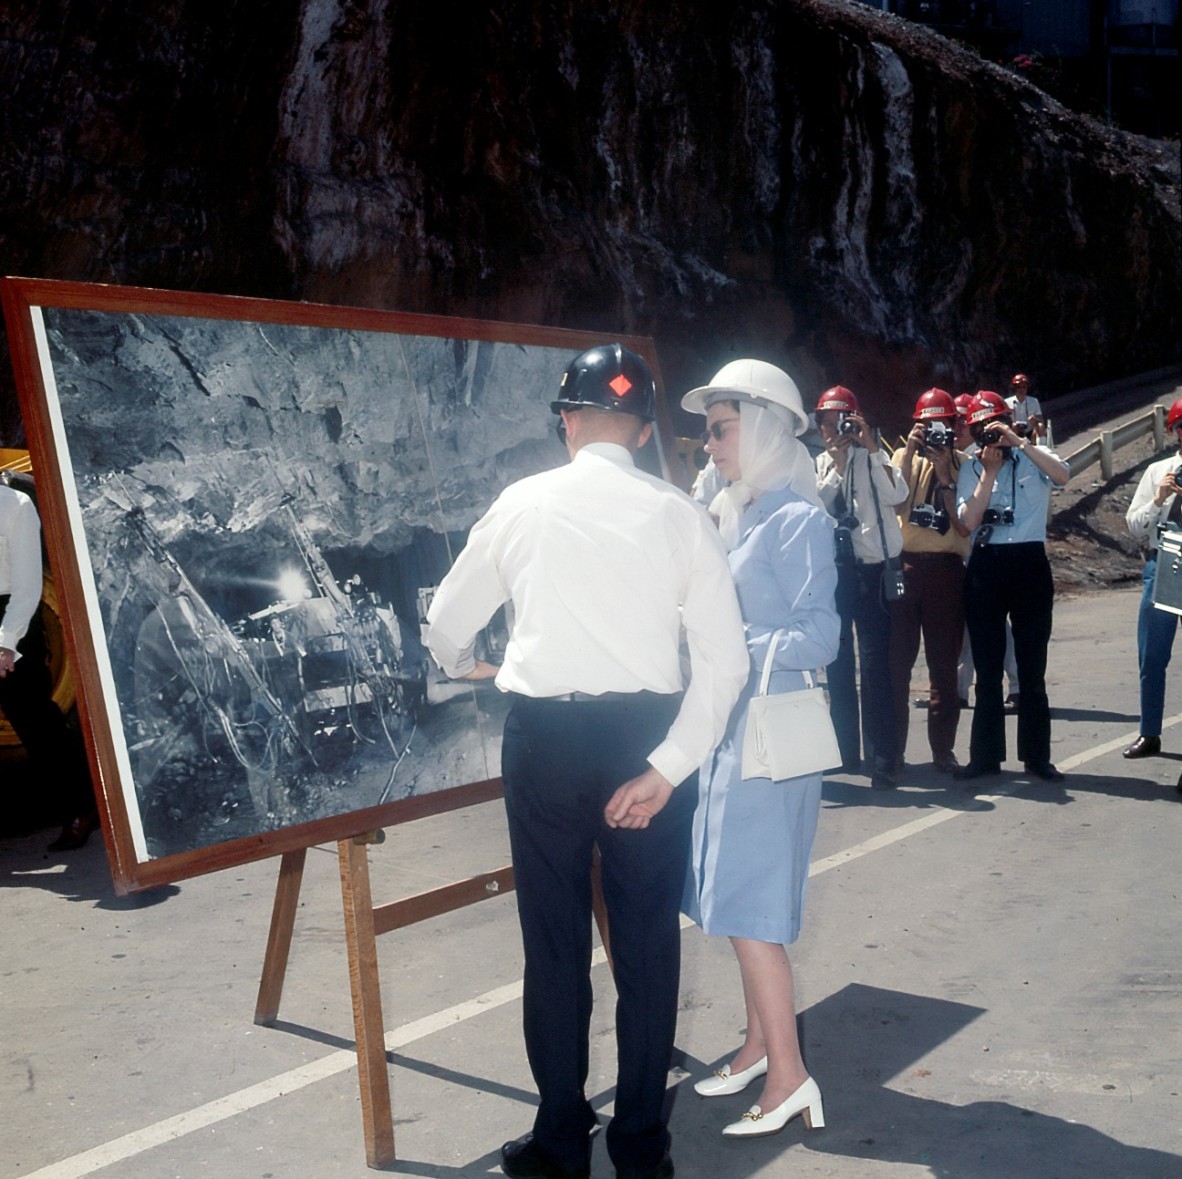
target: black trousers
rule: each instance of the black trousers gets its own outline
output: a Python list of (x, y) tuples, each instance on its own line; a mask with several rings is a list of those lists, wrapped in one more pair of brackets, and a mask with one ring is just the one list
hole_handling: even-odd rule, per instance
[[(95, 803), (80, 737), (68, 725), (52, 697), (53, 687), (44, 632), (39, 615), (35, 614), (24, 637), (17, 646), (21, 656), (10, 673), (0, 679), (0, 710), (16, 733), (38, 772), (47, 794), (54, 797), (61, 823), (94, 812)], [(7, 607), (8, 595), (0, 595), (0, 620)]]
[(1020, 689), (1018, 709), (1017, 752), (1020, 761), (1036, 763), (1050, 761), (1050, 715), (1045, 683), (1047, 655), (1052, 626), (1054, 588), (1050, 565), (1041, 541), (1009, 545), (986, 545), (974, 548), (965, 575), (965, 614), (976, 672), (977, 684), (970, 743), (970, 760), (988, 766), (1006, 761), (1005, 715), (1002, 682), (1006, 643), (1005, 624), (1008, 616), (1011, 623)]
[[(853, 769), (860, 763), (863, 742), (867, 756), (883, 769), (892, 769), (898, 752), (889, 663), (891, 617), (882, 592), (883, 563), (861, 563), (851, 566), (839, 566), (836, 605), (841, 621), (839, 654), (826, 670), (831, 714), (844, 768)], [(861, 717), (859, 721), (859, 695), (856, 665), (860, 664)], [(857, 662), (854, 648), (855, 634), (857, 642)]]
[(648, 768), (645, 758), (667, 733), (681, 698), (642, 693), (608, 702), (558, 702), (515, 696), (505, 727), (501, 764), (525, 960), (523, 1017), (526, 1051), (540, 1098), (533, 1134), (540, 1145), (568, 1169), (586, 1167), (589, 1149), (588, 1132), (597, 1120), (585, 1096), (592, 997), (590, 966), (592, 947), (591, 871), (593, 847), (599, 847), (615, 974), (618, 1075), (614, 1117), (607, 1131), (607, 1147), (616, 1166), (654, 1167), (670, 1143), (663, 1109), (676, 1027), (680, 963), (679, 905), (687, 867), (695, 791), (683, 784), (644, 831), (609, 829), (602, 812), (617, 787)]

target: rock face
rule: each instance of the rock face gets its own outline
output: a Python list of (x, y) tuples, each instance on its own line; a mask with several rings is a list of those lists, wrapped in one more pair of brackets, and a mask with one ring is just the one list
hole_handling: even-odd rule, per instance
[[(883, 425), (897, 425), (916, 393), (934, 382), (955, 390), (994, 386), (1018, 367), (1032, 373), (1041, 396), (1177, 360), (1182, 296), (1177, 147), (1132, 138), (1070, 113), (1026, 82), (924, 30), (856, 3), (750, 0), (727, 6), (511, 1), (456, 18), (449, 7), (387, 0), (256, 0), (212, 6), (192, 0), (160, 0), (146, 17), (110, 0), (83, 5), (24, 0), (6, 6), (3, 56), (5, 168), (0, 176), (0, 243), (8, 273), (358, 304), (654, 336), (671, 393), (704, 379), (733, 356), (754, 353), (788, 367), (808, 398), (837, 380), (862, 393)], [(20, 440), (8, 385), (0, 438)]]

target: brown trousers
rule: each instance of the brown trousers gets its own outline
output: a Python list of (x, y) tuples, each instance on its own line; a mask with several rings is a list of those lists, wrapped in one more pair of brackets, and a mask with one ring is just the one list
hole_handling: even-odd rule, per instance
[(965, 568), (961, 557), (954, 553), (915, 553), (902, 552), (906, 591), (903, 597), (891, 603), (890, 677), (898, 743), (898, 760), (903, 760), (907, 738), (911, 673), (918, 654), (921, 635), (930, 678), (927, 721), (929, 746), (934, 759), (944, 758), (953, 752), (960, 712), (957, 668), (964, 631), (964, 590)]

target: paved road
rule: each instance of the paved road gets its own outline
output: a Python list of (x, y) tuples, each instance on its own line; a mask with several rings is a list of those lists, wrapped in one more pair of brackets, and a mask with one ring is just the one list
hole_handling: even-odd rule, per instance
[[(781, 1135), (742, 1144), (722, 1140), (718, 1130), (746, 1107), (742, 1097), (701, 1101), (683, 1081), (728, 1058), (743, 1026), (737, 975), (728, 946), (687, 928), (679, 1043), (686, 1066), (671, 1073), (677, 1175), (684, 1179), (811, 1177), (1137, 1179), (1182, 1177), (1182, 797), (1174, 789), (1182, 764), (1182, 713), (1168, 717), (1165, 757), (1129, 764), (1118, 753), (1136, 731), (1135, 592), (1115, 591), (1059, 602), (1050, 671), (1056, 761), (1070, 774), (1062, 789), (1011, 774), (977, 797), (918, 766), (896, 793), (872, 792), (860, 776), (827, 781), (804, 935), (794, 948), (808, 1060), (824, 1092), (828, 1127), (809, 1133), (797, 1119)], [(0, 1125), (0, 1176), (303, 1179), (366, 1175), (334, 849), (311, 852), (279, 1028), (259, 1029), (251, 1021), (276, 869), (274, 861), (219, 873), (131, 899), (113, 897), (101, 846), (54, 858), (43, 834), (0, 840)], [(513, 898), (508, 895), (382, 938), (379, 947), (401, 1175), (469, 1179), (496, 1173), (499, 1143), (528, 1129), (533, 1094), (519, 1039), (520, 956)], [(370, 854), (378, 901), (500, 866), (507, 858), (503, 819), (495, 804), (401, 828)], [(613, 1064), (610, 974), (599, 965), (590, 1085), (597, 1107), (610, 1110)], [(613, 1175), (601, 1141), (594, 1151), (594, 1179)], [(915, 709), (911, 754), (923, 751), (923, 712)]]

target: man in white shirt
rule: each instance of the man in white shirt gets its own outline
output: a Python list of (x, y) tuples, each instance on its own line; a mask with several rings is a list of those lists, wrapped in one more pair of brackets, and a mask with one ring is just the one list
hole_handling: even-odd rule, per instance
[[(842, 757), (842, 768), (853, 773), (861, 769), (863, 736), (870, 765), (871, 785), (882, 790), (894, 787), (899, 752), (889, 667), (890, 613), (883, 580), (889, 566), (901, 578), (902, 535), (895, 509), (910, 494), (863, 417), (854, 394), (842, 385), (823, 392), (814, 415), (826, 449), (816, 459), (819, 497), (837, 522), (838, 610), (842, 623), (839, 656), (827, 669), (830, 709)], [(861, 724), (854, 649), (856, 635), (860, 674)]]
[(1011, 379), (1011, 395), (1005, 400), (1011, 412), (1013, 423), (1018, 426), (1025, 425), (1028, 431), (1028, 436), (1036, 442), (1046, 435), (1046, 421), (1037, 398), (1029, 394), (1029, 379), (1025, 373), (1017, 373)]
[(62, 833), (50, 846), (52, 851), (79, 849), (99, 823), (80, 739), (68, 726), (52, 697), (53, 687), (39, 613), (42, 585), (40, 526), (36, 508), (29, 496), (0, 481), (0, 710), (16, 733), (45, 784), (45, 790), (57, 798), (64, 809)]
[[(587, 1179), (591, 1130), (597, 1120), (585, 1096), (591, 1004), (591, 857), (599, 847), (617, 990), (618, 1081), (607, 1147), (621, 1179), (666, 1179), (674, 1174), (663, 1108), (678, 1002), (680, 932), (678, 918), (695, 792), (679, 784), (695, 771), (721, 737), (750, 667), (739, 610), (722, 543), (704, 510), (675, 488), (635, 467), (632, 457), (650, 437), (656, 386), (644, 360), (617, 344), (590, 349), (570, 363), (553, 409), (572, 462), (508, 486), (480, 521), (435, 596), (428, 615), (427, 646), (446, 673), (457, 678), (490, 678), (512, 697), (502, 748), (502, 774), (525, 955), (524, 1027), (527, 1053), (541, 1099), (532, 1134), (501, 1148), (502, 1170), (521, 1179)], [(498, 606), (513, 603), (514, 628), (500, 669), (474, 659), (474, 638)], [(684, 684), (680, 662), (681, 634), (689, 650), (690, 680)]]
[(1127, 760), (1157, 755), (1160, 751), (1167, 670), (1177, 629), (1178, 615), (1153, 606), (1154, 586), (1157, 570), (1159, 536), (1162, 530), (1182, 531), (1182, 490), (1175, 475), (1182, 463), (1182, 398), (1171, 404), (1165, 423), (1177, 446), (1176, 451), (1152, 463), (1142, 475), (1126, 515), (1129, 532), (1145, 546), (1145, 563), (1143, 573), (1143, 591), (1138, 613), (1137, 641), (1140, 676), (1140, 713), (1139, 736), (1122, 754)]

